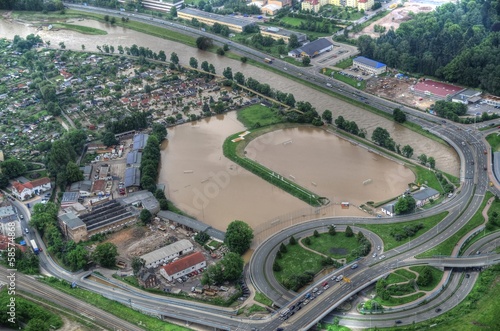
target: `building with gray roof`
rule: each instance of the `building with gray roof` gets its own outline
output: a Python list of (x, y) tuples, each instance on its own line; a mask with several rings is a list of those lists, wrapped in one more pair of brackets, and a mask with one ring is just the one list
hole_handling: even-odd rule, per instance
[(127, 167), (140, 167), (141, 162), (142, 158), (142, 152), (138, 150), (134, 150), (130, 152), (127, 155), (126, 161)]
[(324, 38), (320, 38), (315, 40), (289, 52), (288, 55), (296, 58), (303, 57), (308, 57), (312, 58), (316, 56), (325, 52), (333, 50), (333, 44), (328, 40)]
[(139, 168), (132, 167), (125, 170), (124, 185), (127, 190), (128, 191), (132, 190), (137, 190), (140, 186), (140, 177), (141, 173)]
[(432, 200), (439, 198), (440, 194), (438, 191), (432, 188), (428, 187), (426, 187), (414, 193), (412, 193), (412, 197), (414, 198), (416, 202), (416, 206), (419, 207), (424, 205)]
[(148, 140), (149, 136), (148, 134), (140, 133), (138, 134), (136, 134), (133, 139), (133, 146), (132, 150), (135, 150), (142, 151), (146, 145)]
[(141, 191), (129, 193), (127, 197), (117, 200), (122, 203), (130, 206), (140, 204), (144, 208), (150, 211), (153, 215), (157, 214), (160, 210), (159, 202), (150, 191), (145, 190), (141, 190)]
[(195, 246), (187, 239), (183, 239), (176, 242), (151, 252), (143, 255), (141, 257), (145, 262), (145, 268), (155, 268), (174, 259), (175, 258), (184, 255), (193, 251)]
[(225, 236), (225, 232), (215, 229), (208, 225), (202, 222), (185, 216), (174, 213), (170, 211), (161, 211), (156, 215), (162, 219), (171, 221), (180, 226), (189, 230), (196, 232), (205, 232), (212, 238), (222, 241), (224, 241)]
[(87, 239), (87, 228), (84, 222), (73, 212), (69, 212), (58, 216), (59, 225), (63, 234), (67, 239), (72, 240), (76, 243)]
[(227, 26), (230, 29), (237, 32), (242, 32), (245, 27), (256, 24), (252, 20), (245, 18), (237, 17), (229, 15), (220, 15), (199, 10), (191, 8), (185, 8), (178, 11), (178, 17), (186, 20), (190, 21), (194, 18), (200, 22), (211, 26), (216, 23)]

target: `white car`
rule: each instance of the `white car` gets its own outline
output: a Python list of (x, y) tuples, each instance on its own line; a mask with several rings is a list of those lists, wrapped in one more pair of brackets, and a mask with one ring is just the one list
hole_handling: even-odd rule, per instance
[(385, 255), (381, 255), (380, 257), (379, 255), (379, 260), (381, 260), (385, 258)]

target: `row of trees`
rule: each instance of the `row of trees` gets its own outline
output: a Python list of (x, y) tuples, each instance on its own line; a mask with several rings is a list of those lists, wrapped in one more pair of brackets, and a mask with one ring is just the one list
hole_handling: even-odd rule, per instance
[(408, 238), (414, 237), (418, 232), (420, 230), (424, 228), (423, 222), (418, 224), (412, 225), (405, 225), (399, 228), (392, 228), (390, 235), (397, 241), (402, 241)]
[(356, 122), (355, 121), (351, 121), (345, 120), (343, 116), (338, 116), (338, 117), (335, 121), (335, 125), (340, 129), (350, 133), (362, 137), (360, 138), (365, 138), (366, 134), (366, 130), (360, 130)]
[(148, 190), (153, 193), (155, 193), (157, 189), (157, 185), (156, 185), (161, 157), (160, 144), (165, 138), (167, 134), (166, 129), (163, 125), (154, 122), (152, 134), (149, 137), (145, 147), (143, 150), (140, 168), (141, 172), (141, 176), (140, 183), (142, 188)]
[(445, 100), (438, 100), (434, 105), (433, 109), (439, 117), (445, 118), (451, 120), (455, 122), (460, 122), (459, 116), (464, 116), (467, 112), (467, 105), (461, 103), (444, 101)]

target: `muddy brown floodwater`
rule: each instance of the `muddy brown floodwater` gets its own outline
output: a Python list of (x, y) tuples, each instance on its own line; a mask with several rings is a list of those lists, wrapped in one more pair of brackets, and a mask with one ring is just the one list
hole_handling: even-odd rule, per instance
[[(221, 146), (224, 139), (230, 134), (243, 129), (231, 113), (223, 122), (219, 117), (199, 123), (183, 125), (169, 130), (169, 143), (163, 152), (161, 180), (169, 184), (169, 197), (192, 215), (220, 229), (224, 229), (233, 219), (242, 218), (253, 226), (267, 222), (277, 215), (281, 215), (306, 207), (305, 203), (292, 197), (262, 180), (239, 168), (222, 156)], [(396, 143), (402, 146), (408, 144), (413, 147), (415, 157), (423, 153), (436, 159), (436, 167), (455, 176), (459, 174), (459, 159), (455, 151), (451, 148), (424, 137), (391, 121), (363, 110), (355, 106), (326, 95), (299, 83), (256, 67), (177, 43), (123, 28), (90, 20), (74, 20), (70, 23), (106, 30), (108, 34), (103, 36), (86, 35), (71, 31), (37, 31), (35, 27), (0, 19), (1, 36), (11, 39), (16, 35), (25, 36), (30, 33), (39, 34), (43, 40), (51, 42), (53, 48), (63, 41), (68, 49), (81, 50), (81, 44), (88, 50), (96, 50), (96, 45), (130, 46), (134, 44), (149, 48), (156, 52), (163, 50), (168, 54), (176, 51), (182, 63), (187, 64), (190, 57), (194, 56), (200, 61), (207, 61), (215, 66), (218, 74), (226, 67), (232, 67), (233, 74), (238, 71), (263, 83), (268, 83), (272, 88), (293, 94), (296, 100), (309, 101), (320, 113), (327, 109), (331, 110), (334, 118), (341, 115), (346, 119), (357, 123), (360, 128), (366, 129), (368, 138), (377, 126), (387, 129)], [(317, 181), (316, 189), (332, 196), (335, 203), (345, 197), (354, 201), (364, 201), (368, 197), (375, 201), (379, 190), (399, 190), (399, 176), (404, 183), (406, 171), (391, 166), (390, 162), (335, 138), (327, 138), (323, 132), (299, 133), (298, 129), (292, 136), (298, 135), (290, 146), (281, 148), (280, 152), (291, 150), (302, 140), (318, 139), (317, 146), (310, 151), (311, 144), (297, 152), (299, 156), (316, 150), (321, 156), (310, 154), (310, 157), (318, 157), (317, 166), (324, 167), (325, 178), (320, 181), (315, 176), (320, 173), (311, 164), (304, 167), (317, 173), (309, 174), (298, 165), (308, 160), (291, 157), (286, 163), (276, 156), (276, 160), (261, 160), (266, 164), (275, 163), (277, 167), (283, 166), (281, 172), (294, 176), (307, 187), (311, 188), (311, 182)], [(343, 173), (350, 168), (357, 170), (338, 178), (347, 181), (341, 185), (336, 182), (334, 172)], [(222, 180), (216, 182), (218, 172), (225, 172), (229, 179), (227, 183)], [(384, 164), (398, 175), (388, 171), (380, 172), (378, 164)], [(361, 181), (372, 179), (372, 184), (359, 186)], [(372, 167), (362, 168), (364, 162), (371, 162)], [(349, 214), (361, 213), (351, 208)], [(362, 162), (355, 157), (365, 157)], [(352, 163), (342, 163), (346, 158)], [(338, 216), (346, 211), (339, 211)], [(284, 161), (286, 156), (280, 154)]]

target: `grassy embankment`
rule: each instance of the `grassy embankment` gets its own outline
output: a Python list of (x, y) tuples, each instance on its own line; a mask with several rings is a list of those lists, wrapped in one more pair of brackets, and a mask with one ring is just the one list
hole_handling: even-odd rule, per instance
[(457, 232), (446, 240), (440, 244), (423, 253), (418, 255), (417, 258), (424, 258), (431, 257), (439, 255), (451, 255), (452, 252), (455, 246), (462, 237), (470, 231), (484, 223), (484, 217), (482, 216), (482, 212), (485, 207), (488, 200), (490, 198), (493, 196), (491, 192), (487, 192), (483, 200), (479, 209), (469, 221)]
[(486, 139), (491, 147), (493, 153), (494, 152), (499, 152), (500, 150), (500, 135), (497, 133), (493, 133), (486, 136)]
[[(389, 250), (408, 243), (410, 239), (413, 240), (424, 233), (430, 230), (446, 217), (449, 212), (442, 212), (442, 213), (418, 220), (411, 221), (402, 223), (392, 224), (355, 224), (357, 227), (364, 228), (376, 234), (383, 240), (384, 244), (384, 250)], [(420, 224), (421, 222), (424, 226), (424, 228), (417, 232), (417, 235), (408, 239), (401, 241), (397, 241), (391, 234), (406, 226), (410, 226)]]
[(112, 314), (126, 321), (142, 327), (146, 330), (171, 331), (187, 331), (192, 329), (183, 327), (163, 321), (153, 317), (145, 315), (128, 307), (123, 304), (117, 302), (106, 298), (101, 295), (79, 288), (70, 288), (70, 284), (65, 281), (53, 278), (43, 279), (43, 282), (65, 293), (73, 296), (96, 307)]
[[(306, 246), (307, 247), (322, 254), (329, 256), (335, 259), (347, 258), (346, 259), (348, 263), (356, 258), (349, 255), (351, 252), (359, 247), (356, 236), (350, 237), (346, 237), (343, 232), (342, 233), (338, 233), (334, 236), (332, 236), (328, 233), (323, 233), (316, 237), (310, 236), (311, 244)], [(332, 252), (332, 250), (339, 250), (344, 249), (347, 254), (340, 254)]]
[[(500, 319), (498, 319), (498, 312), (500, 309), (500, 300), (497, 299), (500, 297), (500, 286), (497, 285), (500, 281), (500, 266), (496, 265), (489, 268), (480, 273), (479, 278), (471, 292), (459, 305), (448, 312), (432, 319), (406, 327), (397, 326), (390, 328), (383, 328), (388, 331), (407, 330), (415, 330), (452, 331), (489, 330), (500, 330)], [(380, 330), (379, 328), (372, 328), (371, 331)]]
[(75, 31), (83, 34), (94, 35), (105, 35), (108, 33), (105, 31), (100, 29), (89, 27), (84, 26), (65, 23), (54, 23), (52, 24), (55, 29), (61, 29)]

